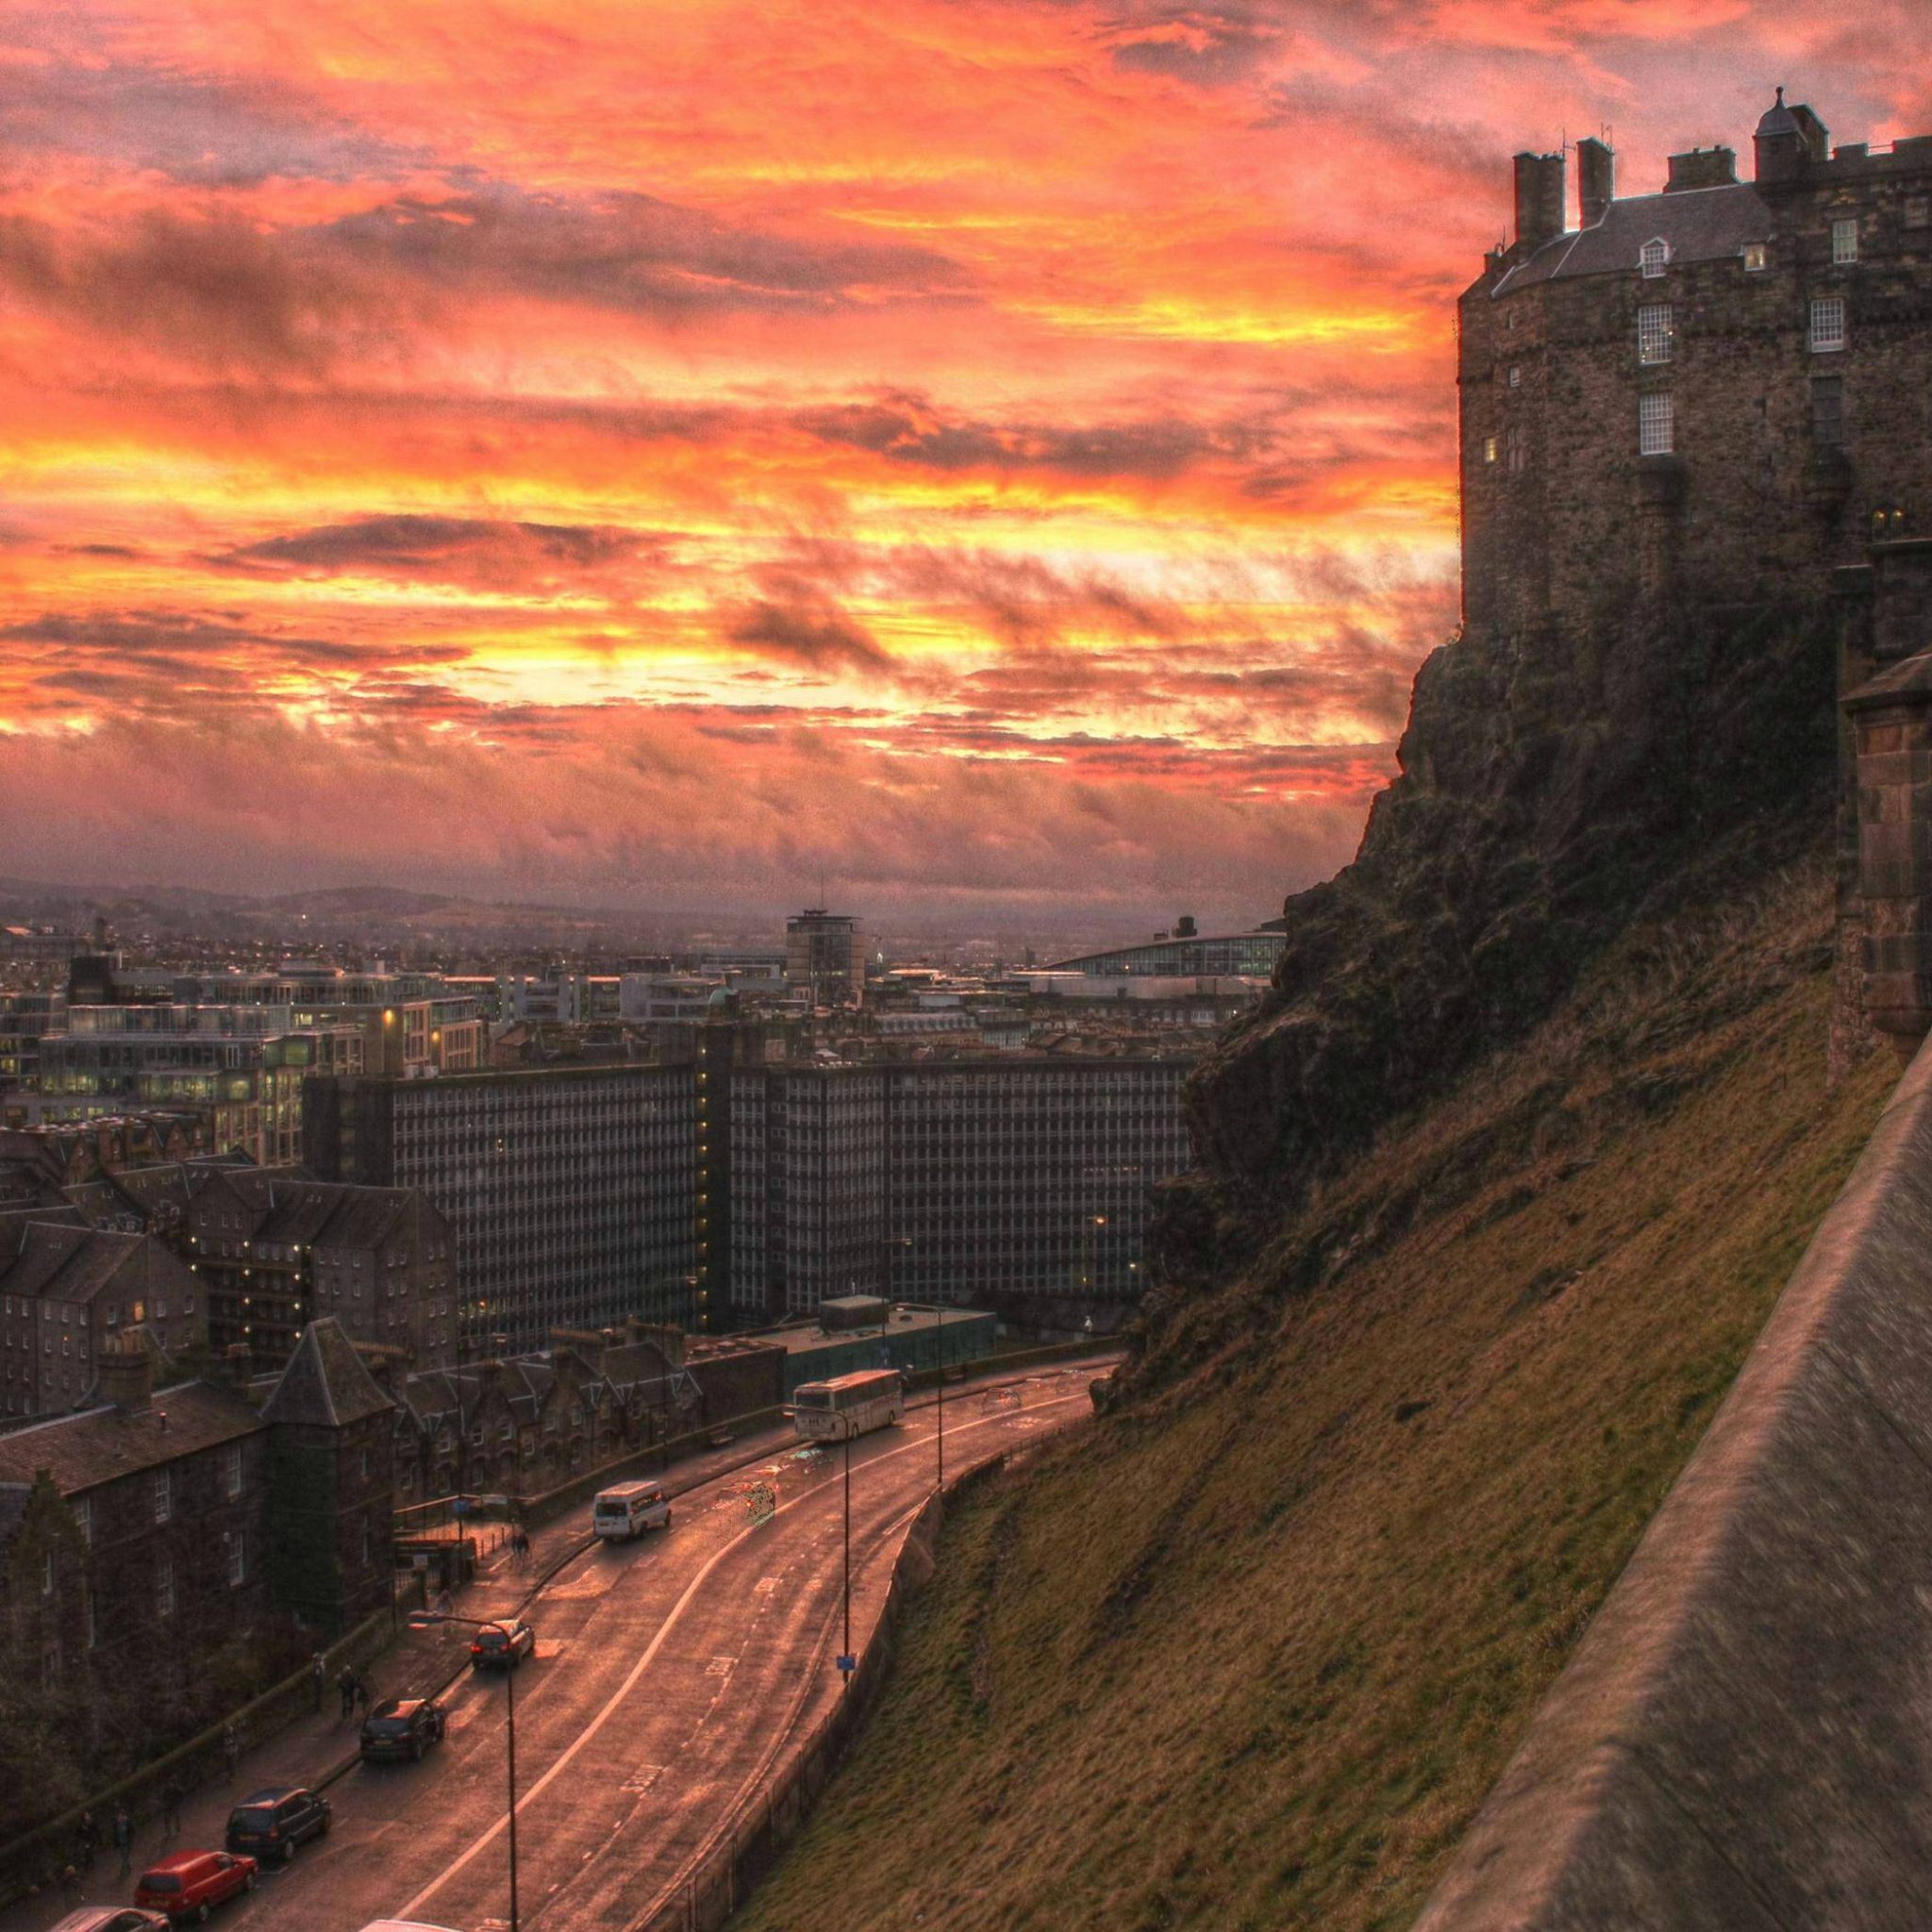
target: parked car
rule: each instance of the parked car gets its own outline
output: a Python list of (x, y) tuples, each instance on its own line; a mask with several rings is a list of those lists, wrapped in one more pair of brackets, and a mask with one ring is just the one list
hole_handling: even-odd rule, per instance
[(359, 1751), (363, 1761), (378, 1761), (407, 1758), (419, 1762), (428, 1746), (442, 1740), (446, 1726), (446, 1713), (434, 1699), (391, 1698), (377, 1706), (364, 1722), (360, 1731)]
[(162, 1914), (172, 1925), (206, 1920), (213, 1907), (257, 1884), (258, 1865), (255, 1857), (208, 1850), (177, 1851), (142, 1873), (134, 1898), (135, 1907)]
[(479, 1669), (486, 1666), (508, 1668), (517, 1666), (535, 1651), (535, 1632), (520, 1618), (510, 1617), (479, 1628), (471, 1645), (472, 1665)]
[(51, 1928), (51, 1932), (168, 1932), (169, 1921), (159, 1913), (130, 1907), (97, 1907), (82, 1908), (67, 1915)]
[(329, 1800), (305, 1788), (276, 1787), (257, 1791), (231, 1811), (225, 1839), (228, 1851), (291, 1861), (299, 1843), (327, 1835), (333, 1818)]

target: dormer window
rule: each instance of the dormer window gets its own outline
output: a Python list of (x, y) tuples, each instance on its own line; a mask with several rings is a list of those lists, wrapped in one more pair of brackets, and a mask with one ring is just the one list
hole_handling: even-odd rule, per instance
[(1767, 266), (1767, 247), (1763, 242), (1746, 242), (1742, 249), (1742, 266), (1747, 273), (1757, 273), (1764, 271)]
[(1643, 244), (1640, 254), (1641, 272), (1645, 278), (1657, 278), (1664, 274), (1668, 263), (1670, 252), (1668, 243), (1660, 238), (1654, 238)]

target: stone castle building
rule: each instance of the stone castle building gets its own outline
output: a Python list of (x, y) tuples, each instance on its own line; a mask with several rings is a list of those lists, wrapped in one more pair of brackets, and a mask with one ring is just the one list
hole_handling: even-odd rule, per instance
[(1493, 251), (1458, 305), (1465, 621), (1519, 635), (1591, 621), (1622, 595), (1690, 589), (1700, 600), (1746, 603), (1774, 599), (1842, 565), (1865, 565), (1871, 537), (1895, 535), (1932, 496), (1932, 137), (1832, 147), (1821, 117), (1779, 92), (1754, 134), (1751, 179), (1740, 179), (1734, 150), (1721, 145), (1673, 156), (1662, 192), (1618, 197), (1612, 150), (1597, 139), (1577, 142), (1578, 221), (1570, 226), (1565, 154), (1515, 157), (1515, 241)]

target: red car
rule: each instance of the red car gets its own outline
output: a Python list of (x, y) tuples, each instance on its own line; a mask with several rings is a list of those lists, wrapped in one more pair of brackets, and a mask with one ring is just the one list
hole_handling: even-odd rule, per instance
[(211, 1909), (236, 1894), (256, 1887), (258, 1862), (251, 1857), (222, 1852), (187, 1850), (174, 1853), (141, 1874), (133, 1902), (138, 1907), (161, 1912), (175, 1925), (190, 1921), (206, 1921)]

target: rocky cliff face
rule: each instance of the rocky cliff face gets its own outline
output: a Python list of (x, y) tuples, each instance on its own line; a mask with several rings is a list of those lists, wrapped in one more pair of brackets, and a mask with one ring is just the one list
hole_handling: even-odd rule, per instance
[(1166, 1198), (1153, 1240), (1153, 1327), (1174, 1296), (1231, 1279), (1251, 1260), (1283, 1213), (1388, 1124), (1491, 1050), (1524, 1035), (1548, 1013), (1590, 960), (1631, 921), (1727, 888), (1828, 839), (1835, 767), (1834, 615), (1829, 606), (1661, 610), (1633, 603), (1580, 633), (1510, 642), (1473, 630), (1435, 653), (1418, 674), (1396, 780), (1376, 799), (1357, 859), (1334, 879), (1288, 900), (1289, 939), (1269, 999), (1221, 1043), (1191, 1082), (1187, 1104), (1202, 1168)]

